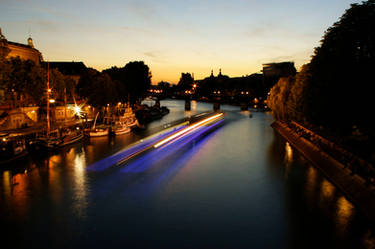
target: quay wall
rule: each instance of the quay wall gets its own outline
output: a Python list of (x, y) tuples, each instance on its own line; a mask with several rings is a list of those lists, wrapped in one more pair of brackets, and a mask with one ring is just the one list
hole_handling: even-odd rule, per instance
[(295, 148), (300, 153), (317, 168), (337, 187), (341, 190), (348, 199), (361, 210), (366, 217), (375, 225), (375, 192), (373, 186), (369, 186), (364, 179), (354, 174), (345, 165), (338, 161), (315, 145), (313, 143), (302, 137), (284, 123), (276, 120), (271, 126)]

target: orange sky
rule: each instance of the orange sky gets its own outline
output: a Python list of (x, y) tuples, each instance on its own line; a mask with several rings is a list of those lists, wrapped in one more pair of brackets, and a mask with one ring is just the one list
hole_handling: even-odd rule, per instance
[(344, 0), (333, 0), (299, 1), (295, 0), (273, 1), (240, 0), (226, 1), (222, 0), (210, 1), (193, 0), (183, 1), (162, 0), (158, 1), (144, 0), (109, 0), (104, 2), (99, 0), (68, 0), (45, 4), (43, 0), (27, 1), (2, 0), (0, 4), (0, 26), (7, 40), (24, 43), (31, 34), (36, 48), (41, 51), (45, 60), (56, 61), (82, 61), (88, 66), (100, 70), (114, 66), (122, 67), (130, 61), (142, 60), (149, 66), (153, 76), (151, 81), (155, 84), (162, 80), (177, 84), (182, 72), (192, 72), (198, 80), (210, 75), (211, 69), (217, 74), (221, 67), (223, 74), (233, 77), (260, 72), (263, 63), (287, 61), (294, 61), (297, 69), (310, 60), (314, 47), (318, 46), (324, 31), (335, 22), (354, 1)]

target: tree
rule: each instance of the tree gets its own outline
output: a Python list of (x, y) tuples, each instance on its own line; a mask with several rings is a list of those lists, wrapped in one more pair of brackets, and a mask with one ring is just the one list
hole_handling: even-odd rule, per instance
[(89, 104), (95, 107), (103, 107), (109, 104), (116, 104), (118, 101), (117, 89), (116, 84), (107, 73), (101, 73), (94, 69), (89, 68), (87, 73), (83, 75), (80, 79), (76, 89), (78, 94), (83, 97), (87, 99), (88, 103)]
[(374, 125), (374, 121), (368, 114), (360, 111), (364, 109), (368, 109), (372, 107), (372, 85), (368, 80), (373, 78), (373, 70), (375, 63), (375, 0), (371, 0), (358, 4), (353, 4), (336, 23), (325, 32), (320, 46), (316, 49), (311, 61), (311, 84), (309, 88), (309, 97), (311, 100), (307, 106), (307, 111), (311, 114), (311, 118), (314, 122), (332, 129), (338, 129), (345, 133), (350, 132), (354, 125), (363, 129), (370, 131)]
[(290, 111), (287, 107), (287, 103), (291, 100), (289, 100), (291, 91), (292, 88), (295, 83), (295, 78), (294, 76), (290, 76), (288, 77), (283, 77), (279, 79), (279, 80), (270, 91), (270, 95), (268, 98), (267, 102), (273, 113), (273, 115), (276, 119), (281, 120), (286, 120), (290, 119), (292, 115)]
[(109, 69), (104, 70), (103, 72), (108, 74), (114, 82), (116, 82), (120, 101), (124, 102), (128, 101), (133, 104), (142, 99), (146, 95), (149, 88), (151, 84), (151, 78), (152, 76), (148, 66), (142, 61), (135, 61), (128, 63), (122, 68), (113, 67)]
[(372, 85), (368, 80), (373, 78), (373, 69), (375, 65), (375, 0), (370, 0), (361, 4), (353, 4), (335, 24), (326, 31), (319, 47), (315, 48), (314, 54), (310, 63), (303, 66), (301, 72), (297, 74), (294, 85), (290, 89), (287, 100), (285, 103), (286, 90), (280, 81), (271, 91), (269, 102), (276, 118), (287, 118), (301, 121), (306, 120), (316, 125), (325, 127), (345, 135), (351, 135), (354, 129), (359, 130), (373, 136), (375, 123), (371, 116), (361, 110), (368, 110), (373, 106), (372, 99)]
[(39, 103), (43, 95), (43, 91), (45, 84), (45, 77), (46, 75), (41, 67), (30, 60), (22, 60), (18, 57), (16, 58), (11, 58), (7, 61), (5, 63), (7, 69), (3, 69), (2, 76), (2, 86), (6, 95), (10, 97), (16, 105), (21, 104), (19, 101), (23, 101), (23, 104), (35, 103)]
[(305, 121), (309, 115), (306, 111), (306, 106), (311, 98), (308, 95), (308, 89), (310, 85), (311, 81), (311, 74), (309, 64), (302, 65), (302, 67), (300, 72), (296, 75), (294, 82), (291, 87), (287, 102), (286, 101), (286, 106), (289, 118), (298, 121)]

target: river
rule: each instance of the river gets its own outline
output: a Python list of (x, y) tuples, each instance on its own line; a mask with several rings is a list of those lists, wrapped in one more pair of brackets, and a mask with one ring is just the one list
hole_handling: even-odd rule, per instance
[[(161, 151), (153, 151), (123, 165), (109, 165), (105, 167), (92, 167), (140, 138), (138, 134), (130, 133), (110, 139), (106, 137), (93, 138), (52, 153), (40, 153), (32, 155), (6, 169), (1, 170), (0, 189), (0, 217), (2, 228), (2, 248), (253, 248), (375, 248), (375, 237), (370, 225), (353, 204), (349, 202), (341, 192), (315, 168), (300, 156), (290, 145), (274, 132), (270, 125), (273, 121), (272, 114), (252, 111), (253, 117), (249, 119), (249, 112), (241, 111), (239, 107), (221, 105), (226, 114), (224, 123), (210, 133), (174, 145)], [(180, 118), (212, 109), (212, 104), (192, 102), (192, 111), (184, 112), (184, 102), (177, 100), (163, 100), (160, 105), (169, 107), (171, 113), (148, 125), (149, 130)]]

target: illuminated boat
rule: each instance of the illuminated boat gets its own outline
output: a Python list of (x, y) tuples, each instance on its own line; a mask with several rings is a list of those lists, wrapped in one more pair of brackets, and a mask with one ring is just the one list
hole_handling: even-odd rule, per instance
[(42, 149), (53, 150), (79, 141), (83, 139), (84, 135), (82, 131), (79, 127), (74, 128), (76, 129), (63, 129), (57, 130), (57, 129), (51, 132), (47, 135), (44, 135), (37, 137), (36, 141), (33, 145), (37, 148)]
[(112, 133), (115, 135), (120, 135), (125, 134), (130, 132), (132, 130), (126, 125), (127, 124), (123, 122), (119, 122), (115, 124), (112, 129)]
[(79, 127), (76, 127), (76, 129), (71, 129), (67, 130), (63, 133), (61, 139), (61, 143), (58, 145), (59, 147), (74, 143), (80, 141), (82, 138), (83, 140), (84, 135), (82, 131)]
[(109, 134), (109, 128), (107, 127), (96, 127), (96, 123), (99, 113), (100, 112), (98, 112), (95, 118), (94, 123), (92, 127), (93, 128), (87, 129), (85, 130), (85, 134), (90, 137), (95, 137), (108, 136)]
[(56, 148), (60, 143), (61, 145), (62, 141), (60, 138), (58, 130), (57, 129), (49, 132), (47, 133), (49, 134), (38, 134), (35, 141), (32, 145), (35, 149), (49, 149)]
[(107, 128), (93, 128), (95, 129), (90, 129), (85, 131), (87, 135), (87, 136), (92, 137), (108, 136), (109, 134), (109, 129)]

